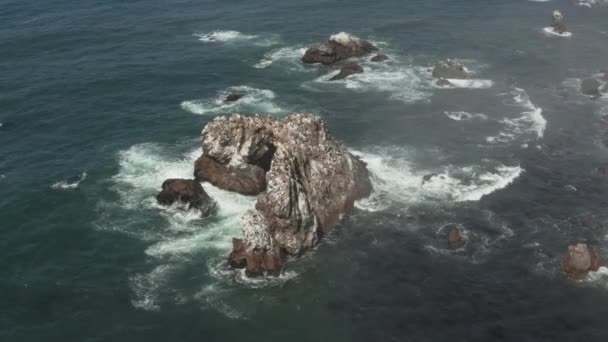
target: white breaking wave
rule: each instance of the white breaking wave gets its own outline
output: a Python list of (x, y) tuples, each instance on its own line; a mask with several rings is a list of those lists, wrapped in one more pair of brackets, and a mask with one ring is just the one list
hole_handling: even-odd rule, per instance
[(488, 118), (485, 114), (475, 113), (470, 113), (463, 111), (455, 111), (453, 112), (444, 112), (444, 114), (448, 117), (453, 120), (459, 121), (468, 120), (478, 119), (481, 120), (485, 120)]
[(312, 70), (310, 69), (306, 69), (301, 61), (301, 59), (305, 52), (307, 48), (305, 47), (284, 47), (271, 51), (265, 54), (263, 58), (252, 66), (260, 69), (268, 67), (274, 63), (288, 64), (290, 69), (305, 70)]
[(427, 100), (432, 95), (425, 79), (426, 76), (424, 68), (416, 66), (397, 60), (395, 56), (391, 54), (391, 60), (382, 63), (378, 63), (363, 59), (358, 61), (360, 65), (364, 68), (364, 73), (354, 74), (343, 80), (330, 81), (331, 77), (336, 74), (337, 70), (332, 70), (326, 74), (321, 76), (310, 82), (305, 82), (302, 86), (307, 89), (318, 92), (342, 88), (362, 93), (375, 92), (384, 92), (390, 94), (390, 98), (407, 103), (410, 103)]
[(55, 183), (51, 185), (51, 188), (57, 190), (72, 190), (78, 188), (78, 187), (82, 181), (84, 181), (87, 177), (87, 172), (85, 171), (79, 176), (81, 177), (76, 180), (71, 182), (67, 180), (60, 181)]
[(505, 125), (505, 129), (499, 132), (497, 136), (486, 137), (486, 141), (492, 143), (508, 143), (513, 141), (522, 136), (528, 136), (528, 140), (534, 140), (543, 138), (547, 123), (546, 119), (542, 115), (543, 110), (532, 102), (526, 91), (520, 88), (515, 88), (509, 94), (513, 98), (505, 102), (506, 105), (520, 107), (524, 109), (520, 116), (513, 118), (505, 118), (499, 121)]
[(262, 35), (264, 36), (246, 34), (233, 30), (220, 30), (204, 33), (195, 33), (194, 36), (198, 37), (199, 41), (207, 43), (229, 43), (250, 42), (255, 45), (264, 46), (268, 46), (278, 44), (279, 40), (277, 35)]
[(553, 27), (545, 27), (544, 29), (543, 27), (543, 32), (548, 35), (553, 36), (567, 38), (572, 37), (572, 33), (571, 32), (567, 32), (559, 33), (555, 31), (554, 31)]
[[(278, 114), (286, 111), (275, 103), (276, 95), (273, 91), (265, 89), (259, 89), (246, 86), (236, 86), (220, 92), (216, 97), (209, 99), (194, 100), (184, 101), (180, 104), (181, 108), (191, 113), (201, 115), (214, 115), (234, 113), (236, 112), (243, 113)], [(243, 97), (233, 102), (226, 102), (225, 99), (227, 95), (232, 93), (241, 94)]]
[[(219, 288), (225, 285), (229, 288), (235, 280), (250, 287), (275, 286), (297, 276), (295, 272), (288, 271), (279, 277), (256, 278), (252, 279), (245, 277), (241, 270), (232, 270), (227, 267), (225, 260), (232, 247), (232, 238), (241, 236), (241, 217), (245, 211), (254, 207), (255, 197), (241, 195), (219, 189), (207, 183), (203, 184), (204, 189), (217, 204), (217, 211), (211, 218), (201, 219), (199, 212), (181, 210), (178, 206), (166, 208), (156, 203), (155, 196), (160, 190), (163, 181), (169, 178), (192, 178), (193, 165), (196, 159), (202, 152), (197, 148), (185, 153), (177, 153), (170, 148), (148, 143), (134, 146), (118, 154), (119, 171), (112, 179), (114, 183), (113, 189), (119, 194), (120, 201), (111, 204), (129, 213), (101, 228), (122, 232), (150, 243), (144, 253), (157, 264), (151, 271), (132, 275), (129, 279), (134, 296), (132, 303), (134, 307), (146, 310), (160, 310), (163, 301), (170, 300), (177, 302), (195, 300), (234, 319), (245, 317), (220, 297), (222, 291), (193, 295), (180, 290), (175, 282), (178, 272), (189, 267), (200, 267), (201, 253), (212, 261), (207, 263), (207, 270), (212, 279), (205, 287)], [(164, 221), (153, 225), (141, 224), (142, 217), (149, 217), (152, 212), (158, 212)], [(104, 207), (104, 211), (111, 209)]]
[(453, 88), (474, 89), (484, 89), (492, 87), (495, 83), (491, 80), (479, 79), (447, 79), (450, 83), (450, 85), (444, 86), (440, 86), (434, 85), (438, 88)]
[(417, 202), (433, 200), (466, 201), (476, 201), (487, 195), (506, 187), (522, 174), (524, 170), (519, 166), (508, 166), (495, 162), (485, 162), (481, 165), (465, 166), (448, 166), (435, 170), (415, 170), (407, 150), (396, 148), (392, 149), (383, 149), (376, 153), (352, 151), (366, 162), (371, 173), (373, 186), (376, 193), (372, 198), (357, 202), (358, 207), (372, 211), (381, 209), (387, 205), (387, 200), (403, 203)]

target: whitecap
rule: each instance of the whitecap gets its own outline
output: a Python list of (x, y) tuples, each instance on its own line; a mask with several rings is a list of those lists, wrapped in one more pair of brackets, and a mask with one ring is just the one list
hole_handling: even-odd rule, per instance
[(426, 78), (426, 72), (424, 68), (399, 61), (393, 54), (391, 60), (384, 63), (378, 63), (362, 60), (358, 61), (364, 69), (364, 73), (351, 75), (347, 79), (332, 81), (330, 79), (337, 71), (333, 70), (317, 78), (311, 82), (306, 82), (301, 85), (308, 90), (320, 92), (335, 89), (345, 89), (361, 93), (376, 92), (381, 92), (388, 93), (391, 99), (407, 103), (412, 103), (422, 101), (427, 101), (431, 94)]
[(444, 114), (451, 119), (457, 121), (470, 120), (477, 119), (481, 120), (485, 120), (488, 118), (485, 114), (475, 113), (471, 113), (463, 111), (457, 111), (449, 112), (448, 111), (444, 112)]
[(268, 67), (274, 63), (279, 64), (283, 64), (288, 65), (289, 69), (296, 70), (311, 70), (304, 67), (303, 62), (302, 64), (301, 59), (305, 52), (307, 48), (299, 46), (295, 46), (291, 47), (284, 47), (270, 51), (271, 52), (266, 53), (262, 59), (253, 65), (253, 67), (261, 69)]
[(269, 46), (278, 44), (279, 40), (278, 36), (273, 34), (267, 35), (257, 35), (245, 34), (241, 32), (233, 30), (219, 30), (203, 33), (195, 33), (194, 36), (198, 38), (200, 42), (211, 43), (231, 43), (250, 42), (255, 45), (262, 46)]
[(444, 86), (440, 86), (435, 84), (436, 87), (442, 89), (449, 88), (476, 89), (484, 89), (492, 87), (495, 83), (491, 80), (479, 79), (446, 79), (451, 84)]
[(525, 90), (520, 88), (515, 88), (508, 94), (512, 97), (503, 103), (510, 106), (520, 107), (525, 110), (516, 117), (504, 118), (499, 121), (506, 127), (495, 136), (486, 137), (486, 141), (490, 143), (510, 143), (521, 137), (525, 137), (527, 141), (531, 140), (535, 140), (543, 138), (547, 123), (546, 119), (542, 115), (543, 109), (534, 104)]
[(67, 180), (59, 181), (51, 185), (51, 188), (57, 190), (70, 190), (77, 189), (81, 182), (85, 180), (87, 177), (87, 173), (85, 170), (80, 176), (77, 180), (71, 181)]
[[(286, 112), (283, 108), (273, 101), (278, 97), (273, 91), (265, 89), (259, 89), (247, 86), (235, 86), (219, 92), (215, 98), (195, 100), (183, 101), (180, 105), (182, 109), (191, 113), (199, 115), (215, 115), (232, 113), (236, 112), (243, 113), (251, 113), (276, 114)], [(243, 95), (243, 97), (233, 102), (225, 102), (226, 95), (234, 93)]]
[(566, 38), (572, 37), (572, 33), (571, 32), (567, 32), (559, 33), (555, 31), (553, 27), (546, 27), (542, 29), (544, 30), (543, 31), (546, 35), (559, 37)]
[[(358, 202), (360, 208), (370, 207), (381, 211), (382, 205), (386, 206), (388, 200), (403, 203), (430, 201), (478, 201), (483, 197), (508, 186), (524, 172), (520, 166), (506, 166), (498, 162), (484, 161), (481, 165), (465, 166), (457, 166), (449, 165), (440, 169), (430, 170), (415, 170), (409, 151), (399, 148), (381, 149), (376, 153), (353, 151), (353, 153), (359, 156), (365, 161), (370, 172), (373, 186), (379, 197), (373, 201), (374, 205), (364, 202)], [(424, 179), (426, 175), (428, 179)]]

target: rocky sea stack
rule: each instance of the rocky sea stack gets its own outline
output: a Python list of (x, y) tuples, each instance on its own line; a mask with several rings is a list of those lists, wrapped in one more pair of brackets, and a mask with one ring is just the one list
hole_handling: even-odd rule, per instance
[(248, 275), (275, 274), (280, 272), (286, 255), (298, 256), (316, 245), (320, 238), (338, 223), (343, 216), (351, 210), (355, 201), (369, 195), (372, 189), (366, 165), (332, 137), (321, 118), (307, 114), (294, 114), (281, 119), (257, 116), (248, 117), (235, 114), (229, 117), (217, 117), (205, 127), (202, 133), (203, 154), (195, 163), (195, 175), (198, 181), (208, 181), (220, 188), (245, 194), (258, 196), (255, 208), (245, 213), (242, 222), (242, 238), (233, 240), (233, 250), (229, 258), (230, 266), (245, 268)]
[(302, 63), (311, 64), (320, 63), (326, 65), (330, 65), (343, 60), (353, 57), (360, 57), (378, 50), (374, 45), (367, 41), (363, 40), (348, 33), (342, 32), (331, 36), (327, 42), (315, 44), (307, 49), (302, 59)]

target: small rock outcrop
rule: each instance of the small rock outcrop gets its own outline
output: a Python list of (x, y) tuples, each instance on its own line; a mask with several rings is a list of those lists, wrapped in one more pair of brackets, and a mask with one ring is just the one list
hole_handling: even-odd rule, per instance
[(360, 57), (378, 50), (373, 44), (345, 32), (341, 32), (330, 36), (329, 40), (323, 43), (316, 44), (307, 49), (302, 59), (302, 63), (311, 64), (320, 63), (326, 65), (330, 65), (342, 60), (343, 60), (353, 57)]
[(449, 87), (454, 85), (448, 80), (444, 78), (440, 78), (434, 83), (438, 86), (443, 87)]
[(436, 64), (432, 72), (432, 76), (436, 78), (443, 79), (466, 79), (468, 76), (466, 69), (462, 64), (453, 60), (449, 59), (448, 60), (442, 61)]
[(601, 82), (596, 79), (590, 78), (582, 81), (581, 86), (581, 92), (586, 95), (593, 96), (599, 96), (600, 94), (600, 87), (602, 86)]
[(230, 93), (224, 98), (224, 102), (235, 102), (242, 98), (245, 95), (236, 93)]
[[(258, 193), (255, 209), (247, 211), (242, 218), (242, 239), (233, 240), (233, 250), (228, 260), (232, 267), (244, 267), (248, 275), (275, 274), (281, 270), (285, 255), (298, 256), (316, 245), (320, 238), (337, 224), (341, 218), (351, 210), (355, 200), (368, 196), (372, 190), (366, 164), (351, 153), (331, 136), (324, 123), (319, 117), (307, 114), (294, 114), (281, 119), (259, 116), (247, 117), (236, 114), (229, 117), (217, 117), (205, 127), (202, 133), (203, 156), (196, 162), (197, 177), (211, 181), (220, 188), (247, 194)], [(265, 187), (253, 187), (255, 191), (241, 191), (240, 185), (261, 185), (262, 180)]]
[(551, 26), (553, 29), (553, 31), (559, 34), (563, 34), (568, 31), (567, 30), (566, 26), (564, 23), (564, 18), (561, 12), (557, 10), (554, 10), (552, 14), (552, 21)]
[(380, 53), (377, 54), (371, 58), (371, 61), (374, 62), (381, 62), (385, 61), (389, 59), (387, 55)]
[(195, 208), (201, 210), (203, 216), (209, 215), (215, 208), (215, 203), (205, 191), (200, 183), (194, 180), (186, 179), (168, 179), (163, 182), (161, 192), (156, 197), (158, 204), (170, 206), (176, 202), (188, 205), (188, 209)]
[(608, 163), (599, 166), (595, 168), (591, 171), (591, 175), (595, 177), (604, 177), (608, 176)]
[(568, 246), (568, 250), (561, 261), (561, 268), (563, 273), (569, 277), (577, 279), (586, 276), (589, 271), (597, 271), (601, 264), (599, 253), (597, 247), (591, 247), (584, 243), (579, 243), (577, 244)]
[(364, 71), (362, 67), (359, 64), (355, 63), (349, 63), (347, 64), (346, 64), (341, 68), (339, 73), (330, 78), (330, 81), (339, 80), (343, 79), (349, 76), (354, 74), (363, 73)]
[(465, 243), (464, 230), (459, 226), (455, 224), (451, 224), (447, 226), (446, 225), (448, 246), (451, 249), (458, 249), (462, 247)]

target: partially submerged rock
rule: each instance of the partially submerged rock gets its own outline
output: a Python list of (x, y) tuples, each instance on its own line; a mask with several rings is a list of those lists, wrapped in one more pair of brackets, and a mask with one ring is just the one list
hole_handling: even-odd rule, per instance
[(225, 97), (224, 102), (235, 102), (242, 98), (245, 95), (236, 93), (230, 93)]
[(354, 57), (360, 57), (378, 50), (373, 44), (345, 32), (343, 32), (332, 35), (329, 40), (323, 43), (318, 43), (307, 49), (302, 59), (303, 63), (310, 64), (320, 63), (326, 65), (330, 65), (339, 61)]
[[(260, 181), (260, 171), (264, 175), (265, 189), (258, 194), (255, 210), (248, 210), (243, 216), (242, 239), (236, 239), (228, 262), (234, 267), (244, 267), (249, 275), (280, 272), (285, 255), (298, 256), (316, 245), (320, 238), (337, 224), (341, 218), (351, 210), (355, 200), (368, 196), (372, 190), (366, 164), (351, 153), (331, 136), (320, 117), (306, 114), (294, 114), (282, 119), (256, 116), (247, 117), (236, 114), (229, 117), (217, 117), (203, 129), (203, 155), (196, 164), (197, 175), (208, 180), (211, 173), (216, 186), (228, 190), (241, 192), (233, 184), (243, 178)], [(211, 165), (212, 172), (207, 171), (207, 165)], [(243, 170), (238, 176), (234, 170)]]
[(442, 87), (446, 87), (453, 86), (453, 84), (448, 80), (444, 78), (440, 78), (434, 83), (438, 86)]
[(608, 163), (599, 166), (595, 168), (591, 171), (591, 175), (595, 177), (603, 177), (608, 176)]
[(579, 243), (577, 244), (568, 246), (568, 250), (561, 261), (561, 268), (563, 273), (572, 278), (581, 278), (587, 275), (588, 272), (593, 271), (597, 271), (601, 264), (599, 253), (597, 247), (591, 247), (584, 243)]
[(380, 53), (379, 53), (372, 57), (371, 60), (373, 62), (381, 62), (385, 61), (389, 59), (387, 55)]
[(599, 96), (600, 94), (600, 88), (602, 85), (602, 83), (596, 79), (590, 78), (582, 81), (581, 86), (581, 92), (586, 95), (593, 96)]
[(561, 12), (557, 10), (554, 10), (552, 14), (552, 20), (551, 27), (553, 27), (553, 31), (560, 34), (564, 34), (567, 30), (566, 26), (564, 23), (564, 18)]
[(456, 224), (450, 224), (444, 228), (447, 230), (447, 237), (448, 247), (451, 249), (458, 249), (464, 246), (465, 242), (464, 230), (460, 226)]
[(466, 79), (468, 76), (466, 69), (463, 64), (450, 59), (437, 63), (433, 69), (432, 74), (433, 77), (441, 79)]
[(346, 64), (341, 68), (339, 73), (330, 78), (331, 81), (344, 79), (345, 78), (351, 75), (364, 72), (363, 68), (358, 64), (356, 63), (349, 63), (347, 64)]
[(202, 211), (203, 216), (210, 214), (215, 208), (215, 203), (205, 191), (200, 183), (194, 180), (186, 179), (168, 179), (163, 182), (161, 192), (156, 197), (158, 203), (162, 205), (171, 205), (177, 202), (188, 205), (188, 209), (196, 208)]

